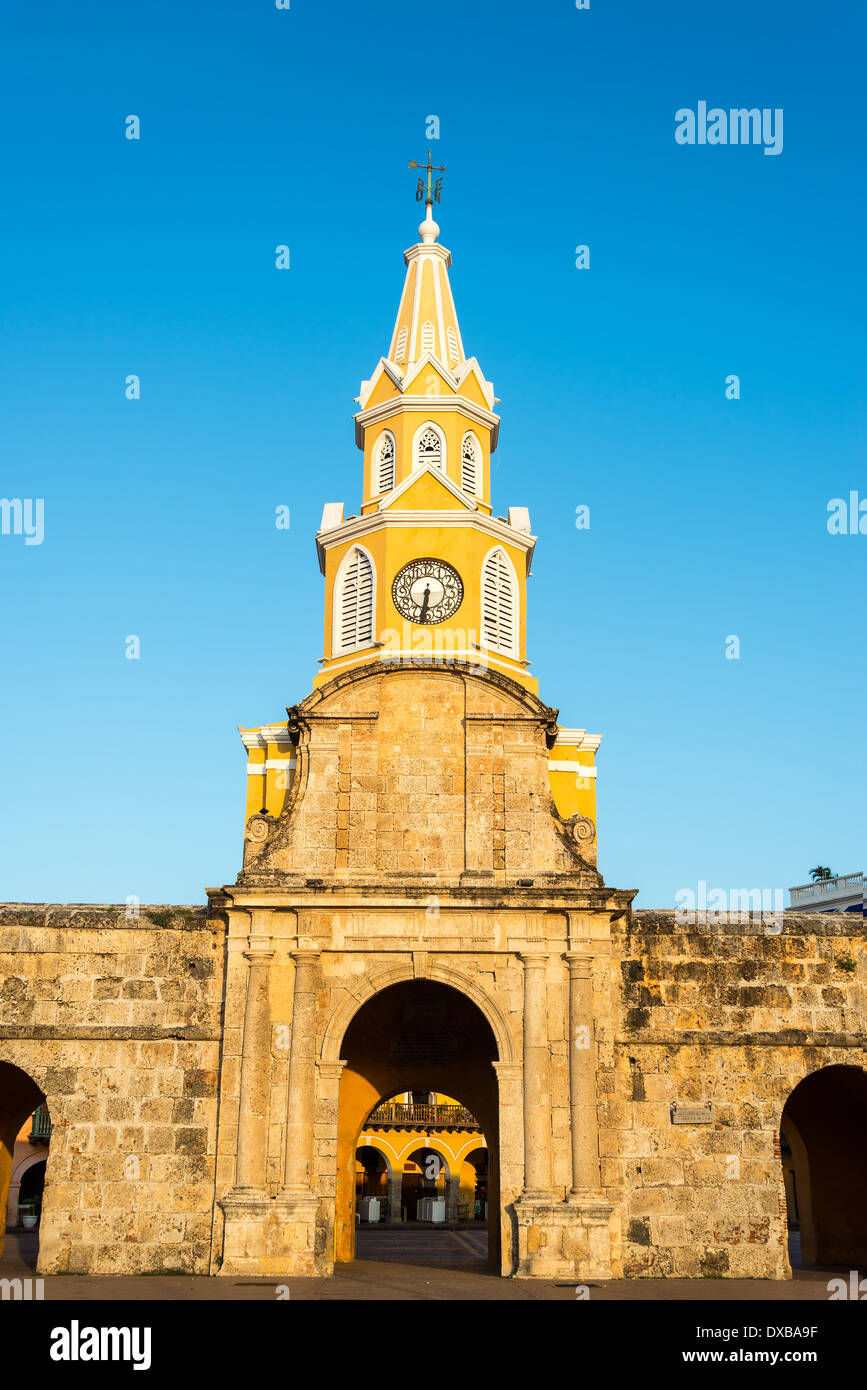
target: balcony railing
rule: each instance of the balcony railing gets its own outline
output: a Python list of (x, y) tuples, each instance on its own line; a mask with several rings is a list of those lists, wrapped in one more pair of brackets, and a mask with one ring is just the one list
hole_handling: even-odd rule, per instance
[(790, 900), (792, 906), (814, 903), (820, 903), (836, 897), (844, 898), (853, 896), (857, 897), (863, 890), (864, 875), (860, 873), (846, 875), (841, 875), (828, 879), (820, 879), (811, 883), (790, 888)]
[(47, 1108), (43, 1105), (39, 1105), (32, 1116), (31, 1127), (28, 1139), (31, 1144), (49, 1143), (52, 1126)]
[(378, 1126), (444, 1128), (464, 1128), (482, 1130), (477, 1120), (466, 1108), (459, 1105), (439, 1104), (411, 1104), (386, 1102), (373, 1111), (367, 1121), (367, 1126)]

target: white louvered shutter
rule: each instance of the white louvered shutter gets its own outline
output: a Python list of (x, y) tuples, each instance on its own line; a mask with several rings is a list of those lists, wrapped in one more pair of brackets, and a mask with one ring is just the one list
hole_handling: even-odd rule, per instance
[(511, 571), (507, 558), (502, 550), (495, 550), (488, 558), (485, 564), (483, 578), (482, 645), (505, 653), (514, 654), (517, 628), (517, 618)]
[(421, 352), (434, 352), (435, 334), (434, 324), (431, 321), (427, 321), (422, 325), (421, 336)]
[(400, 362), (404, 359), (407, 339), (407, 325), (402, 326), (398, 335), (395, 353), (395, 361)]
[(438, 469), (442, 469), (442, 440), (438, 432), (433, 429), (426, 429), (420, 437), (418, 445), (418, 467), (429, 463)]
[(478, 454), (475, 440), (471, 433), (464, 437), (462, 448), (461, 485), (464, 492), (477, 496), (479, 471), (478, 464)]
[(395, 475), (395, 442), (393, 436), (389, 433), (385, 433), (379, 443), (376, 476), (378, 493), (384, 493), (389, 491), (394, 487)]
[(451, 325), (447, 330), (447, 336), (450, 361), (456, 364), (459, 360), (459, 354), (457, 338), (455, 330)]
[(364, 551), (356, 547), (343, 573), (339, 599), (338, 626), (339, 650), (344, 651), (370, 644), (373, 639), (373, 573), (370, 559)]

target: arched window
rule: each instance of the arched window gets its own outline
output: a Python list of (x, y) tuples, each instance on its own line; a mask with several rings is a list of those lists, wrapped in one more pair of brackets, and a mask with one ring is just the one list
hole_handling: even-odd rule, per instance
[(461, 467), (461, 486), (463, 491), (475, 496), (479, 495), (479, 486), (481, 479), (481, 450), (478, 442), (473, 432), (468, 432), (464, 437), (462, 444)]
[(427, 425), (419, 434), (416, 444), (416, 467), (422, 467), (428, 463), (441, 471), (444, 466), (444, 443), (443, 438), (438, 429), (431, 425)]
[(422, 326), (421, 333), (421, 352), (434, 352), (435, 334), (434, 324), (430, 321), (425, 321)]
[(482, 577), (482, 622), (481, 645), (517, 658), (519, 608), (516, 576), (511, 562), (502, 547), (489, 552), (484, 562)]
[(459, 353), (457, 336), (454, 328), (450, 325), (447, 329), (447, 336), (450, 361), (456, 364), (459, 360)]
[(405, 354), (407, 338), (407, 325), (402, 326), (398, 335), (395, 353), (395, 361), (399, 362), (403, 360)]
[(373, 486), (377, 495), (390, 491), (395, 485), (395, 440), (390, 431), (385, 431), (380, 437), (374, 449), (373, 468)]
[(374, 607), (374, 570), (372, 560), (366, 551), (355, 546), (342, 561), (335, 581), (333, 634), (332, 645), (334, 654), (350, 651), (370, 645), (373, 641)]

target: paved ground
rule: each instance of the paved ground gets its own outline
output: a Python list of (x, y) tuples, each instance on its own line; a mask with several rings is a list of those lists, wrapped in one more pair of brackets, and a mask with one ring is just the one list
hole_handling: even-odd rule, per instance
[[(486, 1263), (486, 1232), (464, 1227), (455, 1230), (410, 1226), (361, 1229), (354, 1263), (340, 1266), (333, 1277), (286, 1280), (292, 1300), (313, 1301), (575, 1301), (575, 1284), (500, 1278)], [(47, 1301), (148, 1300), (275, 1300), (278, 1284), (273, 1280), (173, 1276), (117, 1277), (80, 1275), (46, 1277), (44, 1294)], [(762, 1302), (828, 1301), (827, 1281), (837, 1270), (797, 1270), (792, 1281), (708, 1280), (614, 1280), (590, 1284), (591, 1301), (698, 1301), (710, 1303), (743, 1300)], [(36, 1237), (28, 1233), (8, 1232), (0, 1277), (32, 1277), (37, 1249)]]

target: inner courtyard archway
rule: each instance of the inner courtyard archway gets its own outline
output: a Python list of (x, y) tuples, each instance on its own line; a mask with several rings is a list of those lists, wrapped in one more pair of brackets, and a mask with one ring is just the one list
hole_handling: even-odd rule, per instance
[[(358, 1148), (356, 1154), (356, 1212), (365, 1199), (374, 1199), (379, 1205), (376, 1220), (385, 1219), (388, 1199), (388, 1181), (389, 1173), (386, 1158), (381, 1150), (371, 1145), (363, 1145)], [(365, 1213), (365, 1219), (374, 1219)]]
[[(26, 1169), (21, 1153), (16, 1151), (16, 1140), (19, 1140), (18, 1151), (27, 1140), (27, 1135), (22, 1142), (20, 1137), (30, 1117), (44, 1105), (45, 1096), (33, 1078), (12, 1063), (0, 1061), (0, 1218), (0, 1257), (3, 1253), (10, 1191), (14, 1170), (17, 1176), (23, 1177)], [(38, 1151), (37, 1163), (46, 1157), (45, 1151)], [(30, 1185), (35, 1187), (38, 1175), (34, 1174)], [(18, 1206), (16, 1201), (16, 1211), (12, 1213), (17, 1222)], [(41, 1186), (38, 1194), (41, 1199)]]
[[(340, 1052), (345, 1064), (340, 1082), (338, 1124), (338, 1161), (335, 1232), (335, 1260), (342, 1263), (354, 1259), (356, 1223), (356, 1168), (359, 1137), (373, 1111), (392, 1097), (414, 1093), (458, 1098), (477, 1120), (488, 1152), (488, 1259), (497, 1263), (500, 1251), (497, 1076), (493, 1064), (499, 1060), (494, 1032), (478, 1005), (457, 988), (426, 978), (388, 985), (362, 1005), (346, 1028)], [(436, 1156), (437, 1145), (423, 1125), (412, 1140), (409, 1161), (419, 1167), (414, 1155), (421, 1154), (420, 1186), (439, 1184), (451, 1216), (457, 1217), (457, 1189), (442, 1155)], [(438, 1163), (437, 1175), (428, 1182), (425, 1164)], [(431, 1117), (429, 1129), (435, 1129), (436, 1121)]]
[(867, 1072), (853, 1065), (828, 1066), (804, 1078), (789, 1095), (781, 1116), (781, 1139), (789, 1228), (799, 1232), (802, 1264), (862, 1267), (867, 1261), (867, 1190), (864, 1183), (865, 1157), (867, 1153)]

